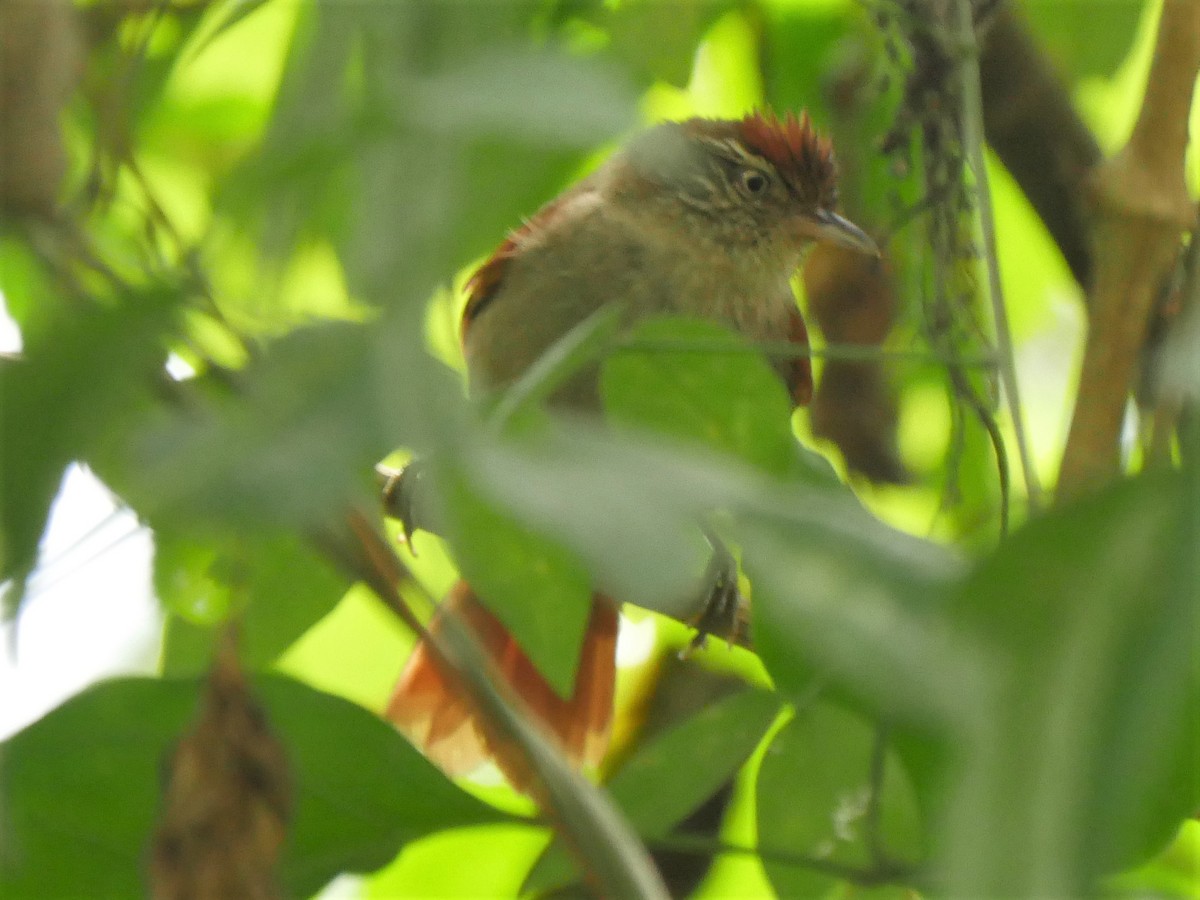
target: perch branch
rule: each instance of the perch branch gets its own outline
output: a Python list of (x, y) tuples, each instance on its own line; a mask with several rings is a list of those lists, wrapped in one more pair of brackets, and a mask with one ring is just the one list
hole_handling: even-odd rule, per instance
[(980, 228), (983, 237), (989, 296), (997, 340), (1000, 376), (1011, 417), (1015, 439), (1025, 481), (1027, 502), (1031, 512), (1037, 513), (1043, 502), (1022, 413), (1012, 339), (1000, 276), (990, 189), (983, 147), (983, 107), (981, 95), (981, 80), (970, 3), (960, 0), (957, 7), (959, 37), (968, 51), (962, 64), (964, 141), (975, 176), (976, 191)]
[(1140, 114), (1128, 143), (1116, 156), (1097, 167), (1090, 177), (1096, 209), (1093, 241), (1094, 281), (1089, 304), (1089, 328), (1077, 398), (1059, 478), (1059, 500), (1067, 500), (1104, 484), (1119, 472), (1122, 421), (1161, 281), (1178, 250), (1181, 232), (1192, 226), (1193, 210), (1184, 179), (1184, 161), (1193, 88), (1200, 65), (1200, 4), (1192, 0), (1166, 0), (1162, 10), (1153, 61)]
[(364, 582), (401, 620), (423, 638), (475, 708), (488, 732), (490, 744), (505, 770), (527, 773), (526, 789), (538, 803), (575, 856), (588, 882), (600, 895), (666, 900), (667, 894), (645, 850), (609, 799), (572, 769), (560, 752), (522, 714), (511, 696), (505, 696), (495, 682), (485, 653), (468, 629), (456, 616), (446, 616), (442, 634), (436, 640), (419, 622), (399, 593), (397, 583), (409, 575), (389, 544), (363, 514), (351, 510), (343, 524), (313, 536), (317, 546), (349, 575)]

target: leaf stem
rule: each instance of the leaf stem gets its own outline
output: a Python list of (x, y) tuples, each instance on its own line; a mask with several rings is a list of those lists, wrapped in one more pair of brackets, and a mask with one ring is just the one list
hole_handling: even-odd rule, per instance
[(1036, 513), (1043, 505), (1042, 490), (1037, 478), (1022, 413), (1011, 331), (999, 272), (994, 217), (983, 145), (983, 116), (978, 47), (969, 0), (957, 0), (957, 27), (964, 52), (961, 65), (963, 137), (975, 176), (976, 198), (980, 227), (983, 240), (989, 295), (998, 348), (998, 372), (1010, 410), (1014, 433), (1025, 481), (1027, 501), (1031, 512)]

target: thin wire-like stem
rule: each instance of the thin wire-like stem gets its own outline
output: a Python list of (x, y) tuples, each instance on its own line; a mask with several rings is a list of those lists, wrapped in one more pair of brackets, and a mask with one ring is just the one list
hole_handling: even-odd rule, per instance
[(989, 297), (996, 335), (998, 372), (1009, 405), (1015, 439), (1025, 481), (1028, 507), (1035, 514), (1042, 506), (1042, 491), (1036, 474), (1022, 413), (1011, 331), (998, 267), (994, 217), (983, 145), (983, 117), (978, 45), (976, 40), (970, 0), (957, 0), (957, 27), (964, 52), (961, 64), (963, 136), (971, 166), (975, 173), (976, 199), (986, 267)]
[[(773, 359), (818, 358), (842, 361), (878, 361), (883, 360), (921, 364), (945, 363), (951, 361), (947, 355), (930, 349), (914, 350), (889, 349), (846, 343), (830, 343), (820, 348), (783, 341), (759, 341), (740, 344), (718, 339), (677, 339), (632, 337), (619, 340), (615, 343), (616, 349), (655, 352), (695, 352), (728, 353), (759, 352)], [(967, 357), (954, 356), (953, 362), (960, 366), (985, 369), (996, 369), (997, 359), (990, 355), (978, 355)]]
[(750, 847), (699, 836), (678, 833), (647, 839), (647, 845), (654, 849), (701, 855), (731, 854), (751, 856), (763, 861), (813, 870), (864, 887), (898, 883), (909, 883), (919, 875), (919, 870), (910, 864), (897, 862), (885, 862), (864, 866), (856, 866), (829, 859), (767, 847)]

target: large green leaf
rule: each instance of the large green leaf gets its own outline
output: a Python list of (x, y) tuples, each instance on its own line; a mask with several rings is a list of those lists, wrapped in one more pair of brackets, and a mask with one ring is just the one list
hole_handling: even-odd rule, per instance
[(590, 575), (573, 554), (545, 533), (540, 533), (521, 524), (471, 488), (463, 474), (444, 464), (441, 471), (448, 534), (462, 573), (470, 585), (515, 636), (525, 652), (561, 696), (570, 696), (574, 684), (577, 661), (591, 607), (592, 585)]
[(845, 709), (825, 701), (800, 707), (788, 724), (774, 736), (761, 764), (757, 785), (757, 814), (759, 845), (764, 851), (764, 866), (780, 897), (820, 896), (829, 892), (837, 879), (817, 869), (783, 862), (781, 856), (790, 854), (867, 871), (902, 861), (917, 861), (924, 845), (913, 789), (893, 754), (886, 755), (875, 817), (871, 813), (871, 778), (877, 733), (869, 722)]
[[(606, 784), (609, 792), (637, 832), (653, 845), (653, 838), (664, 835), (728, 781), (752, 753), (780, 711), (780, 702), (774, 694), (744, 688), (710, 704), (641, 745)], [(524, 888), (528, 891), (540, 892), (571, 880), (574, 869), (560, 846), (553, 846), (532, 870)]]
[(458, 390), (449, 373), (425, 356), (419, 362), (404, 356), (400, 337), (392, 330), (402, 325), (398, 317), (378, 322), (375, 329), (332, 323), (299, 330), (272, 344), (262, 357), (240, 374), (233, 388), (208, 380), (184, 387), (185, 402), (148, 420), (109, 465), (120, 470), (123, 493), (144, 516), (161, 523), (180, 517), (179, 527), (270, 525), (287, 528), (318, 523), (340, 516), (346, 502), (364, 492), (374, 463), (408, 437), (416, 443), (452, 418), (458, 406)]
[[(982, 565), (949, 606), (955, 626), (975, 645), (988, 676), (986, 700), (966, 751), (966, 768), (953, 793), (943, 836), (943, 863), (950, 875), (948, 890), (957, 895), (1083, 896), (1095, 892), (1098, 877), (1143, 860), (1163, 846), (1200, 802), (1195, 738), (1200, 731), (1200, 682), (1195, 664), (1200, 592), (1197, 550), (1200, 545), (1200, 494), (1194, 472), (1144, 476), (1030, 523)], [(974, 827), (986, 819), (986, 832)]]
[(34, 565), (38, 542), (65, 467), (72, 459), (86, 459), (105, 448), (130, 425), (130, 420), (151, 398), (166, 358), (165, 339), (175, 326), (175, 293), (158, 286), (108, 309), (59, 309), (28, 336), (23, 359), (0, 365), (0, 403), (5, 423), (0, 432), (0, 498), (0, 538), (0, 577), (24, 576)]
[(717, 324), (685, 319), (655, 319), (639, 324), (629, 335), (630, 346), (613, 354), (602, 367), (601, 388), (607, 418), (620, 424), (638, 426), (738, 457), (775, 475), (788, 474), (796, 460), (797, 446), (790, 424), (792, 405), (780, 377), (747, 343)]
[(169, 612), (162, 661), (164, 675), (193, 674), (206, 668), (220, 625), (233, 616), (238, 620), (242, 662), (251, 667), (265, 667), (338, 603), (350, 585), (312, 546), (292, 534), (261, 532), (251, 534), (181, 534), (162, 527), (155, 530), (154, 582), (156, 594)]
[[(144, 893), (143, 867), (158, 805), (159, 773), (164, 754), (189, 723), (197, 702), (197, 682), (124, 679), (103, 683), (79, 695), (0, 746), (4, 839), (0, 856), (0, 892), (6, 897), (129, 897)], [(356, 706), (282, 677), (263, 677), (254, 685), (289, 759), (294, 795), (294, 814), (280, 871), (288, 895), (309, 896), (341, 871), (371, 871), (387, 863), (406, 842), (441, 829), (503, 820), (504, 816), (459, 790), (386, 724)]]
[(832, 492), (815, 493), (789, 514), (747, 516), (735, 530), (743, 548), (743, 564), (752, 582), (755, 647), (781, 690), (799, 698), (818, 685), (831, 685), (839, 694), (912, 722), (943, 727), (970, 715), (972, 686), (978, 678), (969, 648), (950, 642), (942, 613), (945, 598), (964, 573), (962, 562), (951, 551), (890, 528), (845, 497)]
[[(698, 580), (706, 562), (705, 545), (695, 522), (707, 506), (702, 488), (684, 474), (687, 468), (681, 455), (618, 441), (609, 433), (579, 422), (536, 441), (486, 439), (470, 445), (470, 464), (481, 490), (538, 533), (551, 535), (584, 561), (595, 580), (595, 586), (614, 598), (683, 617), (695, 612)], [(702, 474), (691, 472), (702, 482), (711, 477), (713, 489), (721, 482), (709, 467)]]
[[(649, 435), (617, 434), (584, 421), (561, 423), (534, 441), (489, 438), (473, 441), (467, 448), (471, 468), (483, 491), (499, 500), (513, 515), (575, 551), (593, 573), (600, 588), (615, 597), (686, 621), (699, 613), (708, 585), (700, 584), (710, 551), (698, 526), (721, 509), (752, 510), (786, 518), (812, 510), (816, 515), (804, 521), (817, 528), (823, 517), (852, 515), (855, 523), (875, 522), (871, 533), (883, 547), (898, 533), (869, 518), (847, 487), (829, 487), (823, 474), (807, 469), (792, 482), (774, 480), (736, 460), (718, 457), (695, 447), (660, 441)], [(911, 539), (903, 548), (926, 544)]]

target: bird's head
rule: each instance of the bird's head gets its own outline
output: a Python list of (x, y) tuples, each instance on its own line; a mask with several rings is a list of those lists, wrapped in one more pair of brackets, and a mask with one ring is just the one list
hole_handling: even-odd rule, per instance
[(694, 119), (661, 124), (633, 138), (623, 154), (623, 200), (639, 205), (666, 223), (677, 224), (698, 240), (766, 256), (779, 254), (795, 259), (814, 241), (828, 241), (876, 255), (876, 245), (862, 230), (837, 213), (837, 172), (829, 142), (816, 134), (806, 113), (779, 118), (769, 113), (754, 113), (737, 120)]

